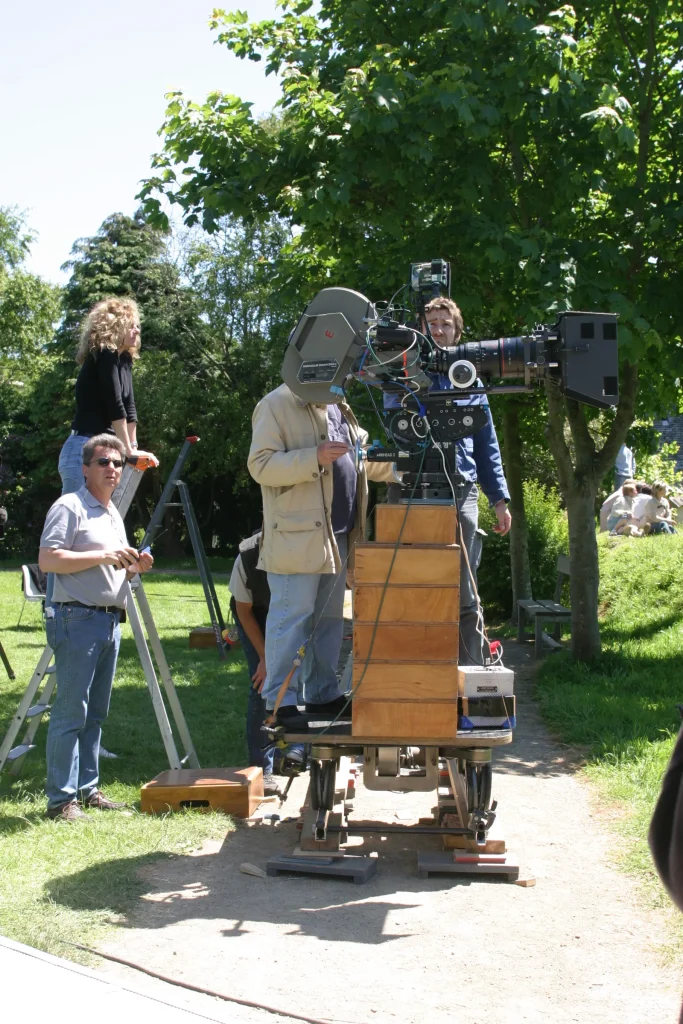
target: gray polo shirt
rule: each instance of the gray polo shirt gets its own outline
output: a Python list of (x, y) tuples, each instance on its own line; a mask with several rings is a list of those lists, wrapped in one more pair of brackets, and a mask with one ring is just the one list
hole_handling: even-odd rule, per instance
[[(116, 549), (127, 545), (125, 528), (119, 512), (111, 503), (105, 507), (83, 486), (80, 490), (60, 497), (48, 511), (39, 547), (54, 549), (64, 549), (81, 552)], [(62, 603), (74, 601), (89, 605), (125, 607), (125, 597), (122, 592), (126, 579), (126, 571), (110, 565), (103, 565), (72, 573), (54, 573), (53, 603)]]

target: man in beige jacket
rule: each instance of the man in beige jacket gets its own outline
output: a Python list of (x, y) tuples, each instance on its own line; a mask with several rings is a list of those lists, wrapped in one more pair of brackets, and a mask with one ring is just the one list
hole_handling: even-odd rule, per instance
[(253, 433), (248, 462), (249, 472), (262, 488), (264, 525), (259, 567), (267, 571), (271, 595), (266, 632), (266, 679), (263, 692), (267, 708), (272, 711), (281, 685), (291, 669), (298, 648), (311, 638), (302, 666), (292, 679), (278, 710), (278, 722), (292, 729), (306, 729), (308, 719), (296, 710), (300, 693), (304, 697), (307, 715), (334, 716), (343, 710), (347, 699), (341, 695), (336, 672), (342, 638), (346, 564), (357, 539), (363, 536), (368, 502), (367, 477), (387, 483), (395, 479), (391, 465), (362, 462), (356, 467), (355, 445), (365, 446), (368, 438), (347, 403), (320, 405), (304, 402), (284, 383), (259, 402), (252, 417)]

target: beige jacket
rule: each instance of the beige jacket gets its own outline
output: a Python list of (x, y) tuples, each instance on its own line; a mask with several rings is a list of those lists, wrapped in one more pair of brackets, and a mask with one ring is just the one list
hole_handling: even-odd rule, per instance
[[(338, 573), (342, 567), (331, 523), (333, 478), (331, 466), (319, 467), (317, 459), (317, 446), (328, 439), (327, 406), (307, 403), (295, 396), (285, 383), (268, 394), (256, 407), (252, 419), (253, 431), (248, 463), (249, 472), (262, 488), (264, 526), (259, 568), (279, 574), (312, 573)], [(368, 499), (367, 477), (382, 482), (393, 482), (395, 478), (390, 464), (362, 462), (358, 474), (356, 519), (349, 537), (349, 552), (364, 532)], [(348, 424), (352, 440), (367, 445), (368, 435), (359, 425), (349, 406), (342, 401), (341, 407)]]

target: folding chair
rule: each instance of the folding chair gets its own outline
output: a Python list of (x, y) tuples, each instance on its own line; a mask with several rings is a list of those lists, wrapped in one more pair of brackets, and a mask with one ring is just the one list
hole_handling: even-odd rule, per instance
[(24, 596), (24, 600), (17, 625), (20, 624), (26, 602), (37, 601), (43, 602), (45, 598), (45, 576), (39, 568), (37, 564), (29, 565), (25, 564), (21, 566), (22, 578), (22, 589)]

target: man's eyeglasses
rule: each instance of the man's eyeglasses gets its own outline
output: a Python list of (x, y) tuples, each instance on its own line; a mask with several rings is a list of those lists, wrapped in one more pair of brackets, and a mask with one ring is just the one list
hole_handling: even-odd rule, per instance
[(102, 467), (106, 467), (110, 464), (116, 469), (122, 469), (125, 460), (104, 457), (100, 457), (95, 460), (98, 465)]

